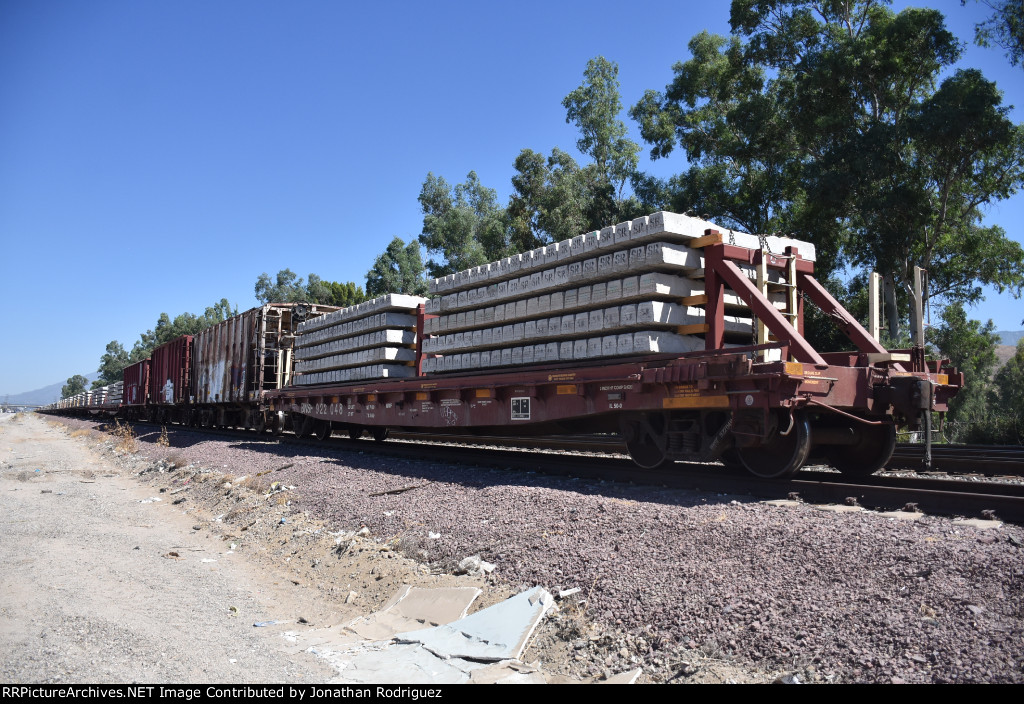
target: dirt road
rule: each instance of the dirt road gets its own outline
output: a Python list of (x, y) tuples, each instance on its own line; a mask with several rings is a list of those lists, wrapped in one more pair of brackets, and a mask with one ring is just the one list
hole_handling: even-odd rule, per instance
[(10, 683), (148, 682), (304, 682), (328, 680), (335, 672), (309, 653), (286, 653), (286, 641), (274, 629), (254, 628), (255, 624), (301, 608), (301, 597), (267, 573), (253, 568), (207, 530), (193, 530), (193, 521), (174, 506), (172, 496), (149, 502), (151, 491), (35, 416), (0, 415), (0, 606), (0, 680)]

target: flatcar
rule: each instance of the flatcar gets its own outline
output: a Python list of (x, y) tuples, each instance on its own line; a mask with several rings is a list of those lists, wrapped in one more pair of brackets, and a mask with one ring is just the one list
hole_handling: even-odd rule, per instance
[[(383, 440), (391, 429), (526, 436), (578, 433), (619, 433), (636, 465), (652, 469), (679, 460), (736, 464), (765, 479), (790, 476), (815, 457), (849, 474), (867, 474), (883, 467), (893, 453), (898, 427), (925, 427), (962, 385), (964, 376), (945, 361), (926, 361), (923, 348), (887, 351), (814, 279), (809, 245), (729, 232), (685, 216), (659, 213), (433, 282), (435, 297), (418, 302), (402, 299), (404, 310), (394, 311), (395, 296), (346, 309), (298, 304), (273, 304), (254, 309), (188, 339), (180, 338), (154, 353), (147, 370), (126, 369), (122, 415), (203, 426), (232, 426), (327, 437), (337, 432)], [(820, 353), (803, 337), (805, 300), (819, 307), (850, 338), (854, 351)], [(148, 373), (148, 397), (129, 392)]]

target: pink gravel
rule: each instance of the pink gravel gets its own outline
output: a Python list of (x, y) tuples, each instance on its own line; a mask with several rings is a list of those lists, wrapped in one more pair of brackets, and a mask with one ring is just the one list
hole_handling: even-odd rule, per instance
[[(550, 589), (582, 588), (590, 617), (639, 635), (648, 658), (679, 644), (777, 669), (812, 669), (827, 681), (886, 682), (1024, 682), (1024, 530), (1015, 525), (983, 530), (934, 516), (907, 522), (870, 513), (827, 513), (810, 506), (774, 507), (750, 498), (588, 481), (375, 456), (369, 441), (365, 452), (324, 449), (314, 456), (309, 448), (270, 441), (221, 438), (170, 429), (171, 449), (155, 445), (158, 432), (144, 430), (141, 454), (155, 460), (174, 454), (194, 464), (236, 475), (257, 473), (295, 463), (272, 478), (296, 486), (294, 507), (346, 530), (365, 525), (380, 539), (399, 538), (402, 549), (439, 569), (451, 569), (465, 556), (477, 554), (496, 565), (496, 575), (514, 585), (540, 584)], [(412, 486), (418, 487), (398, 494), (373, 494)], [(72, 426), (92, 427), (84, 421), (67, 421)]]

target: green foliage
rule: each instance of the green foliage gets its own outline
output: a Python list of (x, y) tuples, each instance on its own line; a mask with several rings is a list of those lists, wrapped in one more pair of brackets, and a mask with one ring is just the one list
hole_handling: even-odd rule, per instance
[[(979, 45), (985, 47), (997, 46), (1005, 50), (1011, 65), (1018, 66), (1024, 62), (1024, 0), (979, 0), (993, 10), (993, 15), (983, 22), (976, 25), (975, 41)], [(966, 0), (961, 0), (964, 5)]]
[(85, 376), (79, 375), (75, 375), (67, 379), (67, 383), (62, 387), (61, 398), (64, 399), (71, 397), (85, 390), (88, 380)]
[(266, 272), (260, 273), (254, 288), (256, 298), (262, 304), (273, 302), (285, 303), (290, 302), (305, 302), (309, 299), (303, 279), (286, 267), (277, 273), (276, 278), (273, 282)]
[(323, 281), (315, 274), (309, 274), (306, 289), (306, 301), (318, 304), (343, 307), (354, 305), (367, 299), (367, 295), (361, 287), (352, 282)]
[(516, 251), (526, 251), (553, 241), (560, 241), (622, 221), (632, 219), (648, 212), (636, 197), (624, 197), (626, 182), (636, 183), (643, 178), (637, 172), (639, 145), (627, 138), (626, 126), (619, 117), (622, 109), (619, 93), (618, 66), (601, 56), (588, 61), (583, 83), (564, 98), (566, 122), (576, 125), (580, 133), (577, 149), (594, 159), (592, 163), (581, 166), (567, 153), (555, 147), (548, 158), (528, 148), (521, 151), (514, 164), (516, 172), (512, 179), (513, 192), (507, 211), (511, 243)]
[[(429, 173), (418, 197), (425, 218), (419, 240), (430, 256), (425, 266), (430, 277), (436, 278), (640, 216), (660, 203), (659, 182), (637, 174), (639, 145), (627, 138), (627, 128), (620, 118), (622, 107), (619, 95), (618, 65), (598, 56), (587, 63), (583, 82), (563, 99), (567, 122), (576, 126), (581, 134), (576, 146), (594, 162), (581, 166), (567, 153), (555, 147), (549, 157), (529, 149), (522, 150), (514, 162), (516, 172), (512, 179), (513, 193), (506, 209), (498, 205), (495, 191), (483, 186), (475, 172), (470, 172), (465, 182), (452, 186), (442, 177)], [(624, 195), (626, 182), (643, 191), (642, 197)], [(384, 265), (394, 268), (394, 262), (384, 261)]]
[(391, 293), (425, 296), (428, 290), (418, 241), (412, 241), (407, 245), (400, 237), (395, 237), (382, 254), (376, 258), (373, 266), (367, 274), (366, 290), (370, 298)]
[[(207, 328), (238, 314), (237, 306), (233, 309), (227, 299), (223, 298), (211, 306), (207, 307), (202, 315), (183, 313), (177, 316), (172, 320), (168, 314), (161, 313), (154, 328), (142, 333), (132, 348), (128, 361), (123, 364), (121, 368), (148, 358), (154, 349), (183, 335), (195, 335)], [(121, 380), (120, 368), (116, 380)]]
[(496, 191), (482, 186), (475, 171), (470, 171), (465, 182), (452, 187), (444, 178), (428, 174), (418, 198), (424, 215), (423, 231), (418, 238), (431, 256), (426, 265), (429, 276), (435, 278), (497, 260), (515, 253), (506, 224), (505, 210), (498, 205)]
[(996, 413), (1002, 420), (1003, 432), (1003, 441), (1024, 445), (1024, 340), (1019, 340), (1015, 354), (995, 375), (994, 392), (991, 399)]
[(106, 351), (101, 358), (99, 368), (100, 376), (98, 381), (102, 381), (101, 386), (114, 383), (122, 380), (122, 370), (131, 363), (129, 355), (121, 344), (115, 340), (107, 344)]
[(154, 349), (183, 335), (194, 335), (211, 326), (238, 314), (237, 306), (233, 309), (227, 299), (223, 299), (206, 308), (202, 315), (187, 313), (180, 314), (173, 319), (166, 313), (161, 313), (154, 328), (143, 332), (133, 346), (129, 354), (117, 340), (108, 343), (105, 354), (101, 357), (99, 369), (100, 377), (92, 384), (94, 388), (122, 381), (124, 368), (149, 357)]
[(826, 278), (844, 264), (888, 274), (901, 292), (908, 290), (915, 264), (930, 272), (925, 295), (970, 302), (980, 299), (982, 283), (1019, 295), (1024, 287), (1024, 250), (998, 227), (981, 227), (982, 206), (1009, 196), (1024, 183), (1024, 130), (1010, 121), (996, 86), (975, 70), (957, 71), (935, 88), (940, 75), (957, 62), (962, 50), (936, 10), (908, 8), (896, 15), (881, 3), (867, 1), (818, 3), (801, 0), (733, 0), (730, 38), (701, 33), (689, 41), (693, 59), (674, 65), (675, 78), (663, 92), (649, 91), (631, 110), (655, 159), (667, 156), (680, 146), (690, 164), (687, 171), (663, 182), (649, 179), (637, 193), (664, 198), (669, 208), (710, 214), (724, 225), (756, 232), (785, 232), (817, 244), (819, 278)]
[(513, 191), (507, 211), (512, 244), (517, 251), (526, 251), (551, 242), (564, 240), (589, 231), (597, 230), (607, 225), (637, 216), (634, 200), (616, 202), (612, 184), (605, 179), (595, 163), (582, 167), (567, 153), (555, 147), (547, 159), (541, 154), (526, 148), (520, 153), (514, 164), (516, 171), (512, 178)]
[(563, 99), (563, 106), (567, 111), (566, 122), (576, 125), (580, 132), (580, 138), (577, 142), (578, 149), (592, 158), (598, 180), (613, 187), (615, 200), (621, 200), (625, 184), (636, 172), (640, 147), (627, 137), (626, 125), (618, 118), (622, 108), (619, 93), (618, 65), (600, 56), (588, 61), (584, 74), (584, 82)]
[(342, 306), (353, 305), (367, 299), (363, 289), (352, 282), (342, 283), (322, 280), (317, 274), (309, 274), (307, 282), (289, 269), (285, 268), (279, 271), (273, 281), (266, 272), (260, 274), (254, 288), (256, 299), (263, 305), (270, 303), (307, 302), (325, 305)]
[(952, 303), (944, 309), (941, 316), (941, 325), (931, 331), (931, 341), (938, 349), (942, 357), (948, 358), (964, 375), (964, 388), (950, 401), (947, 422), (946, 435), (950, 440), (960, 442), (997, 442), (1001, 439), (993, 431), (997, 425), (988, 401), (992, 391), (991, 378), (997, 363), (995, 350), (998, 340), (992, 320), (983, 326), (979, 321), (968, 319), (962, 305)]
[[(853, 350), (855, 346), (847, 336), (841, 331), (832, 318), (807, 301), (804, 308), (804, 337), (818, 350), (824, 352)], [(834, 275), (820, 282), (835, 299), (842, 302), (847, 311), (857, 319), (863, 326), (867, 327), (868, 311), (868, 285), (865, 277), (854, 277), (850, 282), (844, 283), (838, 276)], [(903, 344), (898, 347), (908, 347), (910, 344)]]

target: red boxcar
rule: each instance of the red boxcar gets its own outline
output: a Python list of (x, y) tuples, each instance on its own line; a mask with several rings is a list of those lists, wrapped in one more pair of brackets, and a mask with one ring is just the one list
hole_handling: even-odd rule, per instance
[(146, 359), (124, 368), (123, 373), (123, 391), (122, 404), (132, 406), (146, 406), (149, 392), (150, 360)]
[(153, 350), (150, 361), (149, 388), (150, 402), (156, 405), (172, 405), (189, 401), (190, 387), (189, 382), (190, 378), (193, 337), (189, 335), (184, 335)]

